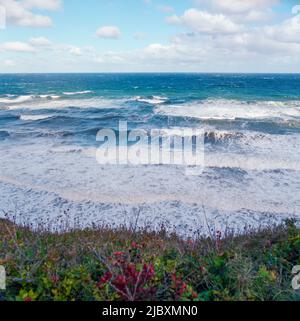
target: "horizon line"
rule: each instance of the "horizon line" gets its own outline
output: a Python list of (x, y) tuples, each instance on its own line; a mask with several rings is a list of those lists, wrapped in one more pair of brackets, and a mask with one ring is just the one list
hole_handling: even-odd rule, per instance
[(0, 75), (16, 75), (20, 74), (24, 75), (25, 74), (32, 75), (55, 74), (258, 74), (256, 75), (265, 74), (272, 74), (295, 75), (300, 75), (300, 72), (223, 72), (210, 72), (194, 71), (196, 72), (190, 71), (160, 71), (162, 72), (156, 71), (120, 71), (108, 72), (104, 71), (94, 72), (88, 72), (83, 71), (81, 72), (75, 71), (71, 71), (73, 72), (0, 72)]

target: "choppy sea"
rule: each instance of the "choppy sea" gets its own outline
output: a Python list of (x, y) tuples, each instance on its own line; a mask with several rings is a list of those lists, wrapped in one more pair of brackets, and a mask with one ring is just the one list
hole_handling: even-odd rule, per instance
[[(0, 216), (8, 215), (15, 217), (17, 221), (48, 226), (82, 227), (106, 224), (113, 226), (133, 224), (155, 228), (163, 224), (185, 235), (205, 230), (208, 226), (218, 229), (242, 229), (246, 226), (255, 227), (279, 222), (283, 219), (293, 217), (300, 220), (300, 75), (270, 74), (58, 74), (21, 74), (7, 75), (1, 74), (0, 82)], [(205, 129), (205, 168), (201, 174), (189, 177), (181, 166), (169, 165), (106, 165), (97, 163), (95, 154), (98, 146), (96, 135), (99, 130), (105, 128), (118, 129), (119, 121), (127, 121), (129, 129), (161, 129), (167, 134), (185, 128)]]

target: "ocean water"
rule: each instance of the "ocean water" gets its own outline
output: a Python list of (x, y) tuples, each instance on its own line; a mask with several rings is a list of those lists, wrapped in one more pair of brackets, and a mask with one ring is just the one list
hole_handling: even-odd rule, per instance
[[(163, 224), (185, 235), (205, 231), (208, 227), (218, 229), (242, 229), (246, 226), (259, 226), (278, 222), (290, 216), (300, 220), (300, 75), (247, 74), (57, 74), (7, 75), (1, 74), (0, 82), (0, 215), (7, 213), (22, 222), (30, 222), (52, 228), (83, 227), (93, 224), (108, 224), (114, 226), (129, 224), (148, 225), (153, 229)], [(200, 128), (205, 130), (205, 168), (202, 174), (188, 177), (182, 167), (173, 165), (147, 165), (141, 166), (117, 165), (99, 165), (96, 160), (96, 151), (99, 144), (96, 140), (97, 131), (106, 127), (117, 130), (119, 121), (127, 121), (129, 129), (163, 129), (166, 135), (182, 128)]]

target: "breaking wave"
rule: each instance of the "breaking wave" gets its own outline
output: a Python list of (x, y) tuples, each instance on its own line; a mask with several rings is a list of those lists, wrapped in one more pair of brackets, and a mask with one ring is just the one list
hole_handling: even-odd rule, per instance
[(85, 99), (58, 99), (62, 97), (56, 96), (48, 96), (43, 98), (40, 96), (27, 96), (26, 95), (27, 99), (9, 99), (6, 101), (0, 101), (0, 106), (1, 106), (9, 110), (25, 109), (34, 110), (52, 109), (75, 108), (99, 108), (103, 109), (108, 108), (120, 108), (125, 99), (107, 99), (99, 97), (95, 98)]
[(139, 102), (144, 103), (155, 105), (158, 105), (166, 102), (168, 99), (167, 97), (157, 96), (152, 96), (146, 97), (136, 96), (131, 100)]
[(68, 96), (77, 95), (81, 95), (91, 93), (93, 93), (93, 91), (89, 90), (85, 90), (85, 91), (69, 92), (63, 92), (63, 94)]
[(253, 102), (220, 99), (208, 100), (184, 103), (185, 104), (171, 105), (166, 104), (158, 106), (155, 111), (158, 114), (176, 117), (181, 117), (194, 118), (202, 120), (225, 120), (248, 119), (252, 120), (257, 119), (287, 119), (285, 120), (294, 119), (300, 117), (300, 101), (255, 101)]
[(21, 115), (20, 118), (20, 120), (27, 121), (35, 121), (47, 119), (53, 117), (50, 115)]

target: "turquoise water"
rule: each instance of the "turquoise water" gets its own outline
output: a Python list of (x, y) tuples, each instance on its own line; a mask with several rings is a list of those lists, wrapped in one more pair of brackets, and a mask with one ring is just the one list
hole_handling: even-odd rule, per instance
[[(237, 74), (44, 74), (20, 75), (0, 75), (0, 210), (19, 214), (19, 219), (57, 222), (58, 217), (66, 211), (71, 213), (73, 224), (86, 225), (93, 223), (109, 223), (117, 225), (132, 220), (137, 211), (141, 213), (141, 225), (149, 221), (153, 225), (163, 222), (182, 230), (200, 228), (203, 224), (203, 206), (213, 224), (241, 228), (246, 224), (260, 225), (300, 214), (299, 158), (300, 136), (300, 75), (253, 74), (249, 75)], [(163, 129), (167, 135), (169, 130), (187, 128), (200, 128), (205, 130), (205, 172), (196, 177), (187, 177), (181, 167), (172, 166), (101, 166), (96, 162), (95, 151), (98, 146), (96, 135), (99, 130), (105, 128), (117, 129), (120, 120), (128, 122), (129, 129)]]

